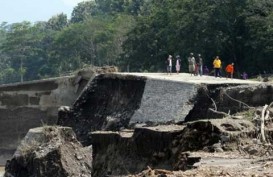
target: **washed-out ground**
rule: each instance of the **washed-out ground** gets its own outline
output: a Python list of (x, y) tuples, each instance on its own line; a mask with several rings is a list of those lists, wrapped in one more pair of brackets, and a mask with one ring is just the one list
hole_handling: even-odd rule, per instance
[[(163, 170), (165, 175), (170, 177), (189, 176), (203, 177), (216, 176), (247, 176), (251, 177), (268, 176), (273, 176), (273, 156), (265, 156), (261, 157), (257, 156), (253, 156), (236, 151), (220, 152), (210, 153), (201, 151), (199, 152), (189, 152), (193, 156), (202, 157), (201, 161), (195, 164), (196, 168), (182, 172), (183, 171), (171, 171)], [(177, 81), (199, 83), (209, 83), (213, 84), (218, 83), (240, 83), (251, 84), (260, 83), (255, 81), (235, 79), (217, 78), (210, 76), (191, 76), (188, 74), (180, 73), (182, 74), (173, 74), (170, 76), (166, 74), (160, 73), (125, 73), (128, 74), (146, 76), (151, 78), (158, 79), (165, 79)], [(137, 175), (131, 175), (132, 177), (149, 176), (158, 176), (160, 169), (151, 169), (147, 168), (148, 169)], [(4, 167), (0, 167), (0, 177), (2, 177), (4, 173)]]
[[(195, 164), (195, 168), (190, 170), (184, 171), (170, 171), (159, 169), (148, 169), (137, 175), (128, 175), (131, 177), (155, 177), (160, 174), (164, 174), (169, 177), (220, 177), (218, 176), (225, 177), (273, 177), (273, 157), (269, 158), (270, 157), (265, 157), (261, 158), (248, 156), (235, 152), (208, 153), (204, 152), (196, 152), (191, 154), (202, 157), (201, 161)], [(4, 167), (0, 167), (0, 177), (3, 177), (4, 173)]]
[(251, 176), (264, 176), (262, 177), (269, 176), (273, 176), (273, 169), (272, 171), (273, 164), (272, 157), (261, 157), (246, 155), (236, 152), (211, 153), (197, 152), (198, 156), (202, 156), (201, 162), (197, 163), (198, 168), (184, 173), (184, 176), (195, 174), (201, 176), (205, 177), (210, 176)]
[(272, 157), (258, 157), (246, 155), (242, 155), (241, 153), (237, 152), (222, 152), (216, 153), (198, 152), (194, 152), (191, 154), (197, 156), (202, 157), (201, 161), (195, 164), (193, 169), (184, 171), (170, 171), (159, 169), (148, 169), (144, 171), (137, 175), (131, 175), (131, 177), (155, 177), (159, 175), (159, 174), (164, 175), (167, 177), (220, 177), (218, 176), (225, 177), (273, 177), (273, 168), (272, 170), (273, 164)]

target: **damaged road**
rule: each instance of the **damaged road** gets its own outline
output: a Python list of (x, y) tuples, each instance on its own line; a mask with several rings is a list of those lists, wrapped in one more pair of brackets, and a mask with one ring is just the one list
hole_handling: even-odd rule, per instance
[[(236, 152), (240, 149), (241, 145), (245, 145), (258, 137), (259, 131), (251, 117), (254, 112), (249, 112), (248, 107), (262, 106), (273, 99), (273, 92), (272, 85), (266, 84), (241, 85), (230, 80), (224, 83), (214, 82), (207, 84), (200, 82), (182, 81), (178, 80), (166, 81), (161, 78), (137, 77), (133, 75), (120, 75), (106, 74), (96, 78), (87, 86), (82, 95), (69, 110), (60, 112), (59, 124), (63, 126), (71, 126), (79, 139), (84, 145), (92, 145), (94, 149), (93, 176), (114, 176), (135, 174), (147, 168), (174, 171), (186, 170), (194, 168), (193, 163), (197, 161), (199, 157), (193, 158), (188, 152), (203, 151), (209, 153), (232, 151)], [(241, 119), (235, 120), (225, 115), (234, 115)], [(215, 113), (209, 109), (216, 110)], [(222, 112), (227, 114), (218, 114)]]
[[(110, 73), (98, 75), (88, 82), (78, 98), (71, 107), (63, 107), (59, 109), (58, 126), (71, 127), (75, 134), (75, 138), (81, 143), (76, 143), (72, 138), (63, 138), (69, 141), (62, 144), (67, 144), (71, 141), (80, 147), (70, 149), (69, 154), (74, 154), (80, 149), (92, 145), (92, 150), (83, 151), (88, 155), (91, 151), (93, 158), (85, 161), (85, 174), (96, 177), (117, 176), (199, 176), (247, 176), (255, 174), (265, 176), (272, 173), (270, 169), (273, 152), (270, 143), (272, 142), (271, 119), (272, 115), (268, 114), (261, 125), (261, 113), (272, 110), (263, 110), (263, 106), (273, 101), (273, 86), (269, 84), (259, 84), (249, 81), (242, 83), (224, 79), (206, 83), (200, 81), (196, 82), (175, 77), (169, 81), (166, 76), (154, 77)], [(13, 159), (6, 165), (7, 173), (11, 173), (17, 170), (11, 168), (13, 163), (21, 163)], [(81, 159), (76, 156), (67, 156), (71, 158), (63, 161), (75, 161), (82, 165)], [(72, 162), (65, 170), (60, 165), (54, 170), (63, 171), (74, 168)], [(23, 163), (23, 167), (30, 173), (32, 168), (30, 163)], [(64, 172), (70, 176), (80, 172), (77, 170), (70, 173)], [(59, 156), (56, 160), (57, 165), (63, 159)], [(41, 159), (41, 164), (48, 162), (47, 158)], [(242, 169), (244, 168), (250, 169), (245, 173)], [(33, 153), (29, 153), (28, 157), (33, 157)], [(259, 111), (251, 108), (260, 107)], [(268, 169), (258, 172), (263, 167)], [(263, 162), (255, 160), (267, 159)], [(267, 143), (263, 141), (263, 136)], [(78, 169), (84, 167), (80, 165)], [(58, 150), (53, 152), (62, 152)], [(52, 142), (53, 144), (60, 141)]]

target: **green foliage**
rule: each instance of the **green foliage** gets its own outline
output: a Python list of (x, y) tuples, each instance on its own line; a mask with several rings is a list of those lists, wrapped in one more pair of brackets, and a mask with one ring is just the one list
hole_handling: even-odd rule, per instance
[(0, 83), (14, 82), (52, 77), (66, 74), (87, 65), (116, 65), (123, 71), (127, 70), (144, 72), (161, 72), (166, 70), (165, 62), (168, 55), (180, 55), (182, 60), (182, 72), (187, 71), (187, 57), (191, 51), (196, 55), (201, 53), (207, 66), (211, 69), (213, 58), (218, 54), (225, 65), (231, 62), (235, 63), (236, 74), (245, 71), (251, 74), (257, 74), (264, 71), (272, 72), (273, 42), (273, 0), (223, 0), (219, 1), (211, 0), (94, 0), (81, 2), (75, 7), (69, 21), (66, 14), (58, 14), (52, 17), (46, 22), (38, 22), (34, 24), (26, 22), (12, 24), (4, 23), (0, 24)]
[(266, 71), (272, 71), (273, 70), (272, 66), (273, 44), (272, 38), (273, 40), (273, 10), (272, 12), (273, 6), (273, 2), (268, 0), (263, 1), (253, 0), (248, 0), (247, 12), (245, 12), (246, 20), (246, 26), (248, 29), (248, 39), (245, 44), (248, 49), (249, 49), (247, 55), (243, 61), (244, 62), (250, 61), (249, 67), (254, 70), (254, 69), (258, 69), (261, 71), (265, 70)]
[(61, 30), (68, 25), (67, 15), (66, 15), (62, 13), (60, 14), (59, 14), (50, 18), (47, 23), (46, 26), (49, 29), (59, 31)]
[(73, 10), (71, 20), (72, 23), (77, 23), (82, 22), (89, 18), (98, 14), (99, 10), (98, 11), (97, 4), (93, 1), (86, 1), (79, 3)]

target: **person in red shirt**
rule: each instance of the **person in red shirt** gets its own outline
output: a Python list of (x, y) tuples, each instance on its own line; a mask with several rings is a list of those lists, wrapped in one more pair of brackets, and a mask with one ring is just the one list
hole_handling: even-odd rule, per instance
[(225, 69), (227, 74), (227, 76), (225, 77), (229, 78), (227, 77), (233, 78), (234, 68), (234, 63), (230, 63), (232, 64), (227, 65)]

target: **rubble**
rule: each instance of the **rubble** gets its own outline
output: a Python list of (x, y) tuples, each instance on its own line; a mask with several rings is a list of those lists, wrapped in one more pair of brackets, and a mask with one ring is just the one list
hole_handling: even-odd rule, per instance
[(59, 177), (73, 177), (77, 176), (84, 177), (91, 177), (92, 163), (92, 147), (83, 147), (76, 139), (76, 137), (72, 129), (68, 127), (58, 127), (47, 126), (32, 129), (31, 128), (19, 146), (14, 154), (12, 159), (8, 161), (5, 168), (5, 172), (4, 177), (28, 177), (32, 176), (39, 177), (46, 177), (50, 176)]
[(102, 176), (107, 175), (114, 176), (134, 174), (140, 172), (149, 166), (152, 169), (163, 169), (169, 171), (183, 171), (195, 168), (194, 164), (200, 161), (204, 157), (192, 156), (192, 152), (201, 151), (209, 153), (219, 153), (235, 151), (239, 151), (239, 144), (246, 145), (247, 143), (246, 139), (250, 137), (255, 137), (256, 128), (250, 121), (237, 119), (235, 120), (227, 118), (223, 119), (202, 120), (186, 123), (183, 125), (177, 125), (173, 124), (169, 125), (160, 125), (153, 127), (138, 127), (133, 130), (126, 130), (117, 132), (107, 131), (97, 131), (91, 133), (91, 138), (95, 156), (94, 155), (93, 172), (94, 176)]

